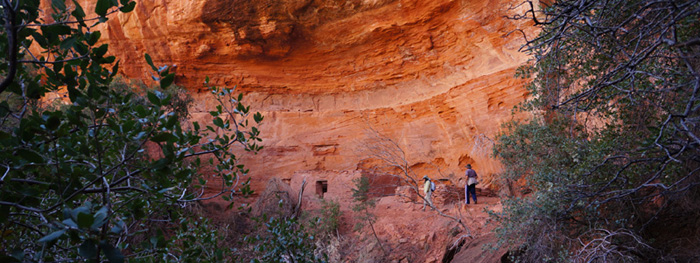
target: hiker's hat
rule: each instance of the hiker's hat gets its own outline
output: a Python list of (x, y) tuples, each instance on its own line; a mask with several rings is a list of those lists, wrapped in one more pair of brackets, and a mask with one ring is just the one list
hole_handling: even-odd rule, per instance
[(426, 176), (423, 176), (424, 181), (425, 180), (429, 180), (429, 178), (426, 174)]

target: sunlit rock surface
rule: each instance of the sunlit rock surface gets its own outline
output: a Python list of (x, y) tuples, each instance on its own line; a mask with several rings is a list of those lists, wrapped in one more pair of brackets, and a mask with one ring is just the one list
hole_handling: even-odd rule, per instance
[[(233, 0), (205, 0), (156, 1), (142, 0), (133, 13), (111, 16), (105, 35), (110, 45), (110, 51), (122, 60), (122, 73), (129, 77), (149, 79), (151, 74), (144, 62), (143, 53), (149, 53), (158, 65), (176, 65), (176, 83), (198, 93), (193, 119), (202, 120), (214, 104), (204, 93), (202, 83), (206, 75), (217, 85), (238, 86), (253, 110), (262, 112), (266, 118), (262, 127), (265, 149), (255, 157), (245, 158), (255, 184), (266, 182), (269, 176), (289, 176), (298, 170), (322, 170), (339, 171), (356, 169), (366, 156), (362, 151), (368, 129), (373, 129), (383, 136), (395, 140), (406, 153), (406, 159), (419, 173), (453, 180), (456, 185), (467, 163), (472, 163), (486, 185), (499, 170), (499, 164), (490, 157), (490, 141), (499, 130), (500, 124), (511, 119), (511, 109), (528, 95), (521, 82), (513, 77), (515, 69), (528, 58), (517, 50), (524, 41), (514, 29), (527, 27), (521, 21), (506, 20), (503, 16), (515, 14), (508, 0), (419, 1), (361, 0), (347, 1), (313, 0), (261, 1)], [(95, 1), (80, 1), (89, 10)]]
[[(418, 177), (426, 175), (439, 180), (440, 189), (462, 189), (464, 165), (471, 163), (481, 178), (480, 189), (491, 188), (502, 166), (490, 156), (492, 141), (503, 123), (512, 119), (511, 109), (528, 96), (523, 81), (514, 78), (516, 68), (527, 62), (528, 57), (517, 51), (524, 41), (518, 29), (532, 31), (526, 21), (515, 21), (504, 18), (523, 11), (512, 9), (517, 0), (353, 0), (343, 1), (321, 0), (174, 0), (170, 1), (140, 0), (133, 13), (112, 15), (102, 33), (104, 40), (110, 44), (110, 52), (120, 58), (122, 75), (149, 81), (152, 73), (142, 57), (148, 52), (157, 65), (175, 65), (177, 84), (193, 92), (196, 100), (193, 110), (192, 120), (205, 121), (216, 103), (201, 85), (207, 75), (215, 85), (237, 86), (253, 110), (264, 114), (265, 120), (261, 127), (264, 149), (256, 155), (242, 154), (242, 160), (250, 168), (253, 190), (261, 191), (272, 176), (291, 184), (297, 192), (303, 177), (308, 179), (307, 204), (311, 208), (320, 183), (327, 183), (327, 197), (340, 199), (343, 211), (350, 212), (352, 179), (383, 163), (369, 158), (370, 136), (378, 135), (394, 140), (405, 153), (404, 159)], [(429, 213), (431, 223), (417, 224), (410, 220), (423, 221), (424, 213), (397, 196), (381, 200), (377, 226), (380, 236), (398, 242), (397, 248), (411, 245), (425, 262), (438, 261), (451, 238), (448, 228), (435, 230), (432, 223), (449, 224), (445, 219)], [(478, 232), (486, 217), (481, 208), (470, 208), (465, 213), (472, 215), (473, 222), (467, 222)], [(453, 194), (444, 193), (435, 197), (437, 203), (450, 211), (458, 211)], [(388, 193), (398, 193), (407, 189), (392, 189), (392, 178), (378, 179), (391, 188), (377, 190)], [(395, 218), (410, 210), (411, 219), (397, 226)], [(95, 0), (79, 0), (86, 10), (93, 9)], [(440, 244), (424, 247), (428, 240), (440, 240)], [(498, 199), (486, 200), (486, 205), (497, 205)], [(408, 235), (412, 232), (427, 234)]]

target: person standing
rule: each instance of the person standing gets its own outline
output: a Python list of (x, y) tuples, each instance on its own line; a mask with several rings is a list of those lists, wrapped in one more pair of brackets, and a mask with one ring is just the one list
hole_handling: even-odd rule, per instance
[(435, 189), (435, 185), (434, 184), (428, 176), (423, 176), (424, 182), (424, 192), (425, 196), (423, 204), (423, 211), (425, 211), (426, 205), (428, 205), (432, 208), (433, 206), (431, 198), (432, 193)]
[(470, 204), (469, 194), (471, 193), (471, 195), (474, 201), (474, 204), (477, 204), (476, 190), (475, 189), (478, 182), (477, 179), (478, 175), (477, 174), (472, 168), (471, 164), (467, 164), (466, 166), (467, 170), (466, 170), (465, 174), (467, 178), (467, 181), (465, 185), (465, 196), (466, 204)]

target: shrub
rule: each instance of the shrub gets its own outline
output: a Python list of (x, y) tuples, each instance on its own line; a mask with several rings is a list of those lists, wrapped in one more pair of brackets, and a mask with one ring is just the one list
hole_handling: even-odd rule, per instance
[[(212, 125), (191, 124), (187, 129), (181, 119), (184, 109), (174, 105), (187, 105), (187, 99), (176, 103), (175, 94), (167, 90), (175, 78), (167, 66), (157, 68), (147, 54), (145, 60), (154, 71), (160, 87), (140, 94), (129, 88), (116, 88), (111, 86), (120, 65), (113, 56), (107, 56), (108, 44), (98, 44), (101, 34), (93, 27), (108, 20), (107, 14), (134, 9), (135, 1), (98, 0), (94, 9), (98, 17), (88, 18), (78, 2), (51, 1), (52, 22), (40, 21), (39, 0), (1, 1), (3, 33), (0, 37), (0, 53), (7, 54), (0, 69), (5, 78), (0, 84), (0, 94), (15, 101), (0, 100), (0, 239), (0, 262), (43, 262), (105, 261), (120, 262), (189, 261), (193, 260), (216, 261), (224, 259), (217, 235), (205, 220), (191, 217), (184, 208), (191, 202), (221, 197), (229, 201), (234, 194), (245, 195), (251, 193), (245, 177), (248, 171), (239, 163), (234, 151), (256, 151), (260, 149), (257, 126), (264, 118), (259, 114), (251, 114), (249, 107), (242, 104), (242, 95), (235, 96), (232, 89), (211, 87), (212, 95), (220, 103), (212, 112)], [(67, 104), (55, 107), (40, 104), (47, 93), (60, 90), (67, 91)], [(205, 175), (220, 178), (221, 185), (217, 192), (206, 196), (195, 190), (206, 185)], [(27, 47), (35, 43), (43, 50), (42, 54), (33, 54)], [(212, 168), (204, 169), (203, 159)]]
[(320, 234), (327, 235), (331, 235), (335, 233), (338, 229), (340, 225), (340, 221), (342, 216), (342, 212), (340, 209), (340, 205), (337, 201), (329, 199), (322, 199), (322, 204), (320, 212), (320, 220), (317, 228)]
[[(651, 258), (659, 260), (693, 260), (675, 253), (665, 244), (678, 238), (683, 247), (694, 248), (698, 243), (687, 230), (688, 223), (700, 214), (700, 210), (680, 205), (690, 196), (697, 196), (697, 187), (700, 150), (698, 104), (700, 42), (695, 33), (700, 27), (700, 3), (696, 1), (595, 1), (570, 0), (551, 2), (550, 6), (536, 6), (531, 0), (523, 3), (530, 8), (517, 19), (530, 19), (542, 30), (523, 47), (533, 56), (533, 63), (520, 68), (517, 74), (532, 80), (528, 86), (531, 98), (517, 110), (532, 118), (507, 124), (498, 139), (494, 151), (504, 164), (506, 181), (517, 181), (523, 178), (533, 193), (522, 198), (511, 198), (505, 201), (503, 213), (494, 215), (501, 223), (497, 230), (502, 244), (518, 248), (522, 261), (595, 261), (599, 260), (642, 261)], [(658, 228), (674, 235), (659, 233)], [(700, 229), (693, 222), (692, 229)]]
[[(268, 218), (263, 216), (265, 231), (248, 239), (254, 246), (254, 251), (257, 257), (252, 261), (257, 262), (328, 262), (326, 254), (316, 254), (317, 248), (315, 244), (316, 237), (308, 232), (304, 224), (300, 223), (297, 217), (274, 217)], [(311, 229), (315, 228), (318, 224), (318, 220), (311, 222)]]

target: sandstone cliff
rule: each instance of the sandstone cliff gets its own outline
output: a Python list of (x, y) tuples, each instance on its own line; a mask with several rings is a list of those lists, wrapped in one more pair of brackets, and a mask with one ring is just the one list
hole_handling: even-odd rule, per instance
[[(498, 131), (501, 123), (511, 118), (510, 109), (528, 95), (521, 82), (513, 78), (515, 68), (528, 58), (517, 51), (523, 40), (519, 34), (507, 34), (514, 29), (527, 27), (503, 18), (516, 12), (509, 10), (513, 0), (446, 0), (430, 1), (408, 0), (298, 0), (276, 1), (213, 0), (201, 1), (188, 0), (168, 1), (142, 0), (134, 12), (111, 17), (106, 29), (111, 51), (122, 60), (122, 73), (129, 77), (148, 79), (151, 75), (143, 62), (143, 53), (149, 53), (157, 64), (177, 65), (176, 83), (198, 92), (205, 76), (209, 76), (215, 84), (239, 87), (254, 110), (263, 112), (267, 119), (262, 127), (265, 150), (253, 158), (246, 158), (255, 182), (266, 182), (270, 176), (288, 177), (298, 170), (324, 170), (339, 171), (356, 169), (365, 157), (357, 153), (366, 141), (366, 131), (371, 127), (381, 134), (398, 142), (407, 153), (408, 162), (417, 168), (429, 167), (418, 172), (458, 181), (465, 163), (472, 163), (487, 183), (500, 167), (490, 157), (489, 141)], [(194, 119), (202, 119), (211, 104), (205, 95), (198, 95)], [(93, 0), (83, 0), (83, 6), (93, 6)]]
[[(302, 177), (327, 184), (327, 196), (343, 199), (344, 210), (348, 211), (350, 179), (379, 162), (369, 158), (366, 149), (373, 133), (395, 141), (406, 154), (405, 159), (418, 176), (428, 175), (448, 185), (463, 186), (464, 165), (471, 163), (482, 178), (479, 188), (489, 188), (500, 169), (499, 163), (491, 158), (491, 141), (498, 132), (502, 123), (512, 118), (511, 109), (528, 96), (522, 81), (514, 78), (515, 69), (528, 60), (518, 49), (523, 42), (521, 33), (510, 33), (515, 29), (531, 30), (525, 22), (504, 19), (518, 12), (510, 9), (516, 0), (286, 0), (282, 1), (262, 0), (141, 0), (133, 13), (112, 16), (103, 32), (112, 53), (122, 60), (122, 74), (132, 78), (149, 79), (151, 73), (144, 62), (143, 55), (148, 52), (158, 65), (176, 65), (176, 84), (195, 92), (194, 120), (203, 120), (214, 103), (201, 86), (206, 75), (215, 85), (238, 86), (253, 110), (262, 112), (266, 120), (261, 127), (264, 149), (256, 156), (245, 155), (243, 161), (250, 168), (253, 188), (260, 191), (271, 177), (277, 177), (297, 187)], [(430, 225), (403, 224), (394, 226), (394, 212), (386, 212), (387, 217), (379, 221), (380, 234), (389, 239), (415, 231), (430, 230)], [(438, 260), (445, 247), (434, 246), (419, 259)], [(437, 232), (441, 242), (451, 242), (446, 236), (448, 228)], [(80, 0), (82, 6), (93, 7), (95, 0)], [(410, 207), (402, 203), (385, 207)], [(307, 199), (313, 199), (313, 188), (308, 193)], [(418, 212), (413, 212), (416, 219), (423, 218)], [(421, 245), (416, 251), (429, 249)]]

